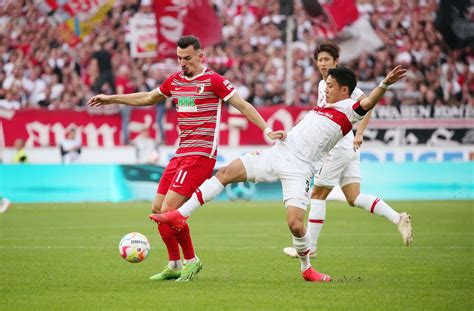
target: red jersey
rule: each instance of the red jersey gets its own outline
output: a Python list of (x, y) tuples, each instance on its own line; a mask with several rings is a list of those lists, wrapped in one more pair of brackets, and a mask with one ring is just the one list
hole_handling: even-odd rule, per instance
[(233, 87), (227, 79), (211, 70), (204, 68), (203, 72), (191, 78), (185, 76), (183, 72), (176, 73), (167, 78), (158, 89), (159, 92), (167, 97), (172, 97), (173, 101), (178, 113), (178, 125), (180, 133), (180, 141), (175, 156), (201, 155), (216, 159), (222, 104), (234, 95), (235, 91)]

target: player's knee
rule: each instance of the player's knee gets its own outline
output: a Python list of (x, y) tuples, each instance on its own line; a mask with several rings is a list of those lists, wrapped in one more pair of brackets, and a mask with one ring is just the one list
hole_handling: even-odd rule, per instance
[(299, 237), (303, 237), (305, 233), (305, 229), (304, 224), (302, 221), (294, 220), (289, 220), (288, 222), (288, 226), (293, 235), (294, 236)]
[(355, 206), (356, 197), (348, 197), (346, 198), (348, 203), (351, 207), (355, 207), (356, 205)]
[(231, 178), (231, 170), (226, 166), (221, 168), (217, 171), (216, 176), (222, 184), (226, 185)]
[(311, 195), (311, 199), (319, 199), (317, 198), (318, 192), (317, 194), (317, 189), (318, 188), (314, 187), (312, 189)]

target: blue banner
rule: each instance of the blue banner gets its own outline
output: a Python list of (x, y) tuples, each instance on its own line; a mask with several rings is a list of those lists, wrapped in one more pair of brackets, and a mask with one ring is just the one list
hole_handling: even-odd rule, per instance
[[(27, 165), (0, 165), (0, 194), (15, 202), (117, 202), (135, 200), (154, 200), (158, 183), (165, 168), (148, 165)], [(366, 163), (361, 163), (362, 179), (361, 187), (362, 192), (376, 195), (387, 200), (472, 200), (474, 192), (474, 162), (417, 163), (413, 162), (401, 163)], [(282, 200), (281, 185), (277, 183), (259, 183), (253, 187), (244, 182), (225, 191), (217, 198), (222, 200), (233, 199), (256, 200)]]

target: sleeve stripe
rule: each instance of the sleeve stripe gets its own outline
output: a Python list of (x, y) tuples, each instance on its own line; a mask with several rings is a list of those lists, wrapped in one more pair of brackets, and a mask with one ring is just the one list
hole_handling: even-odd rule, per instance
[(167, 96), (161, 91), (160, 87), (157, 87), (156, 89), (158, 92), (159, 93), (164, 96), (167, 97), (169, 96)]
[(359, 101), (357, 101), (352, 107), (352, 108), (357, 114), (361, 116), (365, 116), (366, 115), (368, 111), (366, 110), (361, 106)]
[(222, 100), (227, 101), (235, 94), (235, 89), (233, 90)]

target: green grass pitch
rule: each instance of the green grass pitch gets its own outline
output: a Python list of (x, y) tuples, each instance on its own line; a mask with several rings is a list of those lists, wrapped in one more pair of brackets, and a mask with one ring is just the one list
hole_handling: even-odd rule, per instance
[[(413, 215), (415, 241), (411, 247), (404, 247), (395, 226), (385, 219), (335, 202), (328, 203), (326, 224), (320, 238), (318, 259), (312, 261), (317, 270), (332, 275), (333, 282), (324, 284), (304, 282), (300, 274), (298, 260), (287, 257), (282, 253), (282, 248), (291, 244), (290, 234), (286, 224), (286, 213), (280, 202), (220, 202), (209, 204), (194, 214), (190, 220), (191, 230), (197, 252), (205, 267), (191, 283), (149, 282), (148, 277), (160, 271), (167, 259), (163, 244), (156, 231), (156, 225), (147, 219), (150, 203), (145, 202), (121, 204), (103, 203), (63, 204), (16, 204), (6, 213), (0, 216), (0, 310), (299, 310), (418, 310), (423, 309), (456, 310), (472, 310), (474, 306), (473, 257), (473, 201), (424, 202), (390, 202), (397, 211), (407, 211)], [(152, 248), (147, 260), (138, 264), (127, 263), (119, 255), (117, 244), (123, 235), (133, 231), (141, 232), (150, 239)]]

